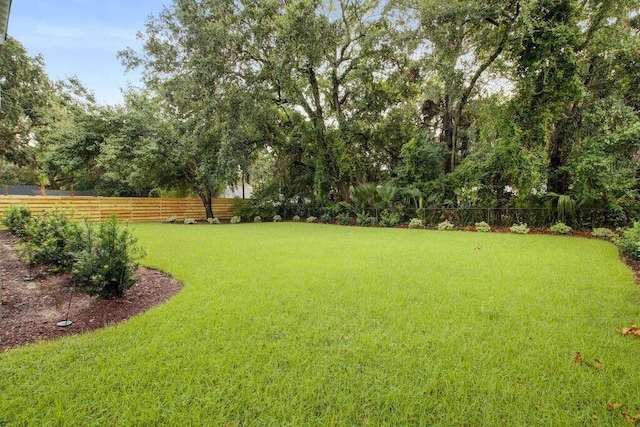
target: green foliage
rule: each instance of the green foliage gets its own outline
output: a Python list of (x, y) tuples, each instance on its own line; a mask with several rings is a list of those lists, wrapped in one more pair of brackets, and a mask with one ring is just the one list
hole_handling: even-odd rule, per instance
[(258, 223), (262, 222), (262, 218), (259, 216), (255, 216), (253, 220), (254, 223)]
[(115, 217), (97, 225), (86, 222), (80, 231), (81, 250), (77, 253), (77, 259), (73, 266), (72, 271), (75, 280), (81, 290), (89, 294), (107, 298), (123, 296), (125, 291), (131, 287), (135, 282), (134, 274), (137, 267), (137, 261), (145, 255), (144, 251), (136, 245), (137, 241), (128, 228), (120, 225)]
[(445, 220), (437, 225), (437, 229), (443, 231), (447, 231), (452, 230), (455, 228), (454, 224), (447, 220)]
[(614, 241), (620, 248), (624, 255), (632, 259), (636, 260), (640, 260), (640, 222), (634, 222), (632, 227), (623, 230), (622, 236), (614, 239)]
[(359, 226), (364, 227), (368, 227), (374, 224), (375, 222), (375, 218), (366, 214), (359, 213), (356, 217), (356, 224)]
[(399, 213), (394, 211), (385, 210), (381, 213), (379, 222), (381, 226), (386, 227), (394, 227), (399, 224), (401, 219)]
[(237, 215), (235, 215), (230, 218), (230, 223), (233, 224), (239, 224), (241, 221), (241, 217)]
[(599, 228), (593, 228), (591, 234), (593, 237), (605, 239), (612, 239), (615, 235), (611, 229), (607, 228), (601, 227)]
[(327, 213), (325, 213), (320, 216), (321, 222), (322, 222), (326, 224), (331, 222), (332, 218), (331, 214)]
[(412, 218), (408, 224), (408, 228), (414, 229), (417, 228), (422, 228), (423, 226), (423, 222), (421, 219), (417, 218)]
[(522, 223), (520, 224), (514, 224), (509, 228), (511, 233), (520, 234), (527, 234), (529, 231), (528, 225), (526, 223)]
[(339, 225), (349, 225), (351, 222), (351, 216), (348, 212), (344, 212), (336, 215), (336, 220)]
[(177, 221), (177, 216), (172, 216), (168, 217), (165, 221), (167, 223), (176, 223)]
[(31, 217), (31, 209), (27, 206), (11, 205), (2, 217), (2, 224), (7, 227), (8, 231), (13, 235), (20, 237), (24, 237), (26, 234), (26, 227)]
[(483, 221), (481, 222), (475, 223), (475, 230), (478, 232), (489, 232), (491, 231), (491, 227), (490, 226), (487, 222)]
[(301, 220), (300, 216), (296, 215), (295, 214), (292, 218), (292, 221), (295, 222), (299, 222)]
[(282, 221), (282, 217), (279, 215), (277, 214), (273, 216), (273, 222), (280, 222)]
[(207, 222), (210, 224), (220, 224), (220, 222), (219, 218), (215, 217), (213, 218), (207, 218)]
[(193, 218), (186, 216), (184, 218), (184, 224), (196, 224), (196, 220)]
[(572, 233), (572, 228), (568, 226), (562, 222), (558, 222), (550, 227), (550, 231), (554, 234), (567, 235), (571, 235)]
[(316, 221), (318, 219), (314, 216), (309, 216), (306, 220), (307, 223), (312, 223)]
[(77, 223), (71, 220), (65, 213), (58, 211), (51, 211), (37, 217), (31, 218), (26, 227), (23, 243), (23, 253), (28, 263), (32, 265), (43, 264), (52, 265), (63, 271), (70, 271), (79, 250), (78, 231)]

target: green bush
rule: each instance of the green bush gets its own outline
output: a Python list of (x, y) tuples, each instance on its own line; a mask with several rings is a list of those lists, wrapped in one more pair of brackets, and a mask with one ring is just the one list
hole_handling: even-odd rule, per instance
[(529, 231), (528, 225), (526, 223), (523, 223), (519, 224), (515, 224), (510, 227), (510, 231), (513, 233), (518, 234), (527, 234)]
[(322, 214), (320, 218), (322, 222), (326, 224), (331, 222), (332, 217), (331, 214), (327, 213), (323, 214)]
[(210, 224), (220, 224), (220, 222), (219, 218), (215, 217), (213, 218), (207, 218), (207, 222)]
[(447, 220), (445, 220), (437, 225), (437, 229), (443, 231), (449, 231), (454, 229), (455, 228), (454, 224)]
[(640, 222), (634, 222), (633, 226), (623, 231), (622, 237), (615, 239), (615, 243), (619, 246), (623, 253), (628, 257), (635, 260), (640, 260)]
[(317, 218), (314, 216), (309, 216), (306, 220), (307, 223), (311, 223), (315, 222)]
[(417, 228), (421, 228), (423, 227), (423, 223), (421, 219), (417, 218), (412, 218), (409, 223), (407, 227), (413, 229)]
[(175, 216), (171, 216), (169, 217), (165, 220), (167, 224), (168, 223), (176, 223), (177, 221), (177, 217)]
[(351, 218), (349, 214), (350, 213), (344, 212), (336, 215), (336, 219), (338, 224), (343, 225), (349, 225), (351, 221)]
[(230, 222), (232, 224), (237, 224), (241, 222), (241, 217), (237, 215), (231, 217)]
[(375, 218), (370, 216), (366, 214), (357, 214), (356, 220), (356, 224), (360, 226), (365, 227), (371, 226), (375, 222)]
[(185, 216), (184, 220), (184, 224), (195, 224), (196, 222), (196, 220), (192, 218), (188, 217)]
[(11, 205), (2, 218), (2, 224), (6, 226), (9, 232), (13, 235), (20, 237), (25, 237), (25, 228), (31, 216), (31, 211), (29, 207), (25, 206), (21, 206)]
[(381, 213), (380, 218), (380, 225), (386, 227), (394, 227), (398, 224), (400, 223), (400, 215), (399, 213), (386, 210)]
[(253, 221), (254, 223), (258, 223), (262, 222), (262, 218), (259, 216), (255, 216)]
[(301, 220), (300, 216), (296, 215), (295, 214), (292, 218), (292, 221), (295, 222), (299, 222)]
[(572, 232), (572, 228), (568, 226), (562, 222), (558, 222), (550, 227), (550, 231), (554, 234), (566, 235), (570, 235)]
[(106, 298), (120, 296), (135, 283), (134, 273), (137, 267), (137, 260), (144, 256), (144, 251), (136, 245), (137, 240), (126, 227), (121, 227), (115, 217), (111, 217), (110, 219), (96, 226), (86, 222), (79, 232), (79, 239), (82, 247), (73, 266), (72, 273), (80, 289), (89, 294)]
[(481, 222), (475, 223), (475, 230), (478, 232), (489, 232), (491, 231), (491, 227), (490, 226), (487, 222), (483, 221)]
[(282, 221), (282, 217), (279, 215), (277, 214), (273, 216), (273, 222), (280, 222)]
[(22, 246), (22, 251), (26, 261), (29, 265), (44, 264), (54, 265), (63, 271), (70, 271), (74, 260), (74, 254), (79, 250), (78, 233), (77, 223), (72, 221), (63, 212), (53, 211), (30, 219), (25, 228), (25, 234)]
[(594, 237), (599, 238), (610, 239), (614, 237), (614, 235), (613, 231), (607, 228), (594, 228), (592, 231), (591, 235)]

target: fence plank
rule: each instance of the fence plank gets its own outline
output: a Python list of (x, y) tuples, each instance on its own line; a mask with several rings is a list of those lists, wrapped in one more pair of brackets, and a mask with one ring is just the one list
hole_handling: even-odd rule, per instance
[[(146, 222), (165, 221), (168, 217), (175, 216), (180, 220), (186, 216), (198, 219), (206, 216), (205, 211), (200, 199), (160, 198), (118, 198), (81, 196), (77, 197), (61, 196), (0, 196), (0, 217), (12, 205), (27, 205), (35, 215), (56, 209), (72, 211), (76, 218), (87, 218), (93, 221), (104, 220), (115, 214), (120, 220), (127, 220), (133, 222)], [(232, 199), (213, 199), (212, 204), (214, 214), (219, 218), (227, 221), (231, 216), (231, 205)]]

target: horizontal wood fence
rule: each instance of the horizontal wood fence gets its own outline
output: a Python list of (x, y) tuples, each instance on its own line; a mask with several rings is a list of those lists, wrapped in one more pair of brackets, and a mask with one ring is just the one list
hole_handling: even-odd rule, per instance
[[(57, 209), (65, 211), (71, 211), (76, 218), (87, 218), (91, 221), (102, 221), (115, 214), (120, 220), (126, 220), (132, 222), (153, 222), (164, 221), (168, 218), (174, 216), (180, 221), (186, 216), (196, 219), (206, 218), (206, 214), (201, 200), (194, 198), (136, 198), (102, 197), (10, 196), (0, 196), (0, 218), (11, 205), (24, 205), (29, 207), (34, 215)], [(214, 215), (220, 219), (225, 220), (231, 218), (231, 203), (233, 199), (214, 199), (212, 203)]]

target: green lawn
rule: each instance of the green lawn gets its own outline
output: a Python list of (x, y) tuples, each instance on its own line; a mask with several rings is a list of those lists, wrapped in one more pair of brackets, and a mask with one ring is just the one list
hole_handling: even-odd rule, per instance
[[(182, 292), (168, 303), (122, 324), (82, 336), (31, 346), (0, 354), (0, 425), (206, 425), (223, 426), (342, 425), (626, 425), (621, 410), (640, 414), (640, 340), (621, 336), (615, 329), (640, 321), (640, 291), (613, 245), (601, 241), (567, 237), (346, 227), (290, 223), (209, 226), (151, 224), (133, 225), (148, 254), (145, 264), (166, 270), (186, 284)], [(623, 408), (607, 412), (606, 403), (621, 403)], [(574, 352), (579, 351), (587, 363), (574, 363)]]

